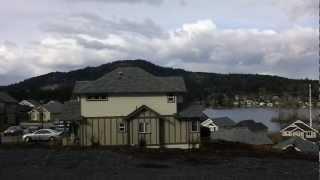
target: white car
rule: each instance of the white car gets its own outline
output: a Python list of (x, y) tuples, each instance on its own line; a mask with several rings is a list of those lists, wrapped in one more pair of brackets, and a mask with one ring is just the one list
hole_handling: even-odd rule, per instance
[(50, 129), (41, 129), (32, 133), (24, 134), (22, 137), (23, 141), (25, 142), (36, 141), (54, 141), (60, 138), (60, 135), (63, 133)]

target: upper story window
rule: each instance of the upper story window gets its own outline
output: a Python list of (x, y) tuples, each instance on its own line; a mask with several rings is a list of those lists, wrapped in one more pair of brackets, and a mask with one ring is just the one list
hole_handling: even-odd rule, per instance
[(176, 101), (176, 99), (174, 95), (168, 95), (167, 97), (168, 103), (175, 103)]
[(106, 95), (89, 95), (88, 97), (87, 95), (87, 100), (90, 101), (108, 101), (108, 96)]

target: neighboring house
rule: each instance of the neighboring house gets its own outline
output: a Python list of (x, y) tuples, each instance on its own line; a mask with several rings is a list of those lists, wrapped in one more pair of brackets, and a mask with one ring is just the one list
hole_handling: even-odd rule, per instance
[(267, 133), (268, 131), (268, 127), (264, 125), (265, 124), (258, 122), (253, 121), (255, 120), (244, 120), (239, 122), (234, 126), (237, 127), (245, 127), (249, 129), (251, 131), (255, 133)]
[(59, 102), (55, 101), (51, 101), (47, 103), (46, 104), (35, 107), (29, 112), (30, 116), (30, 120), (32, 121), (45, 122), (59, 120), (60, 118), (60, 116), (64, 107), (64, 105)]
[(198, 146), (200, 141), (199, 134), (199, 123), (200, 119), (195, 117), (191, 118), (180, 116), (181, 109), (183, 101), (183, 95), (187, 92), (183, 78), (179, 77), (158, 77), (153, 75), (138, 67), (120, 67), (93, 81), (84, 81), (76, 82), (73, 94), (80, 102), (80, 110), (82, 118), (79, 125), (79, 134), (80, 144), (86, 146), (95, 144), (104, 145), (144, 145), (148, 147), (188, 148), (192, 145)]
[(214, 132), (219, 130), (220, 129), (231, 127), (235, 125), (236, 123), (234, 121), (227, 117), (215, 117), (214, 112), (214, 111), (210, 109), (207, 109), (204, 111), (203, 112), (206, 117), (206, 120), (201, 123), (201, 126), (206, 127), (210, 129), (210, 132)]
[(17, 106), (17, 101), (12, 97), (8, 94), (4, 92), (0, 92), (0, 126), (7, 125), (14, 125), (18, 123), (17, 120), (16, 116)]
[(26, 100), (23, 100), (19, 102), (19, 105), (26, 106), (28, 106), (32, 108), (39, 106), (40, 106), (40, 103), (34, 100), (30, 99)]
[(284, 128), (280, 131), (282, 136), (289, 137), (296, 136), (300, 137), (304, 139), (316, 139), (318, 136), (319, 132), (315, 129), (311, 127), (302, 121), (300, 120), (298, 120), (288, 126)]

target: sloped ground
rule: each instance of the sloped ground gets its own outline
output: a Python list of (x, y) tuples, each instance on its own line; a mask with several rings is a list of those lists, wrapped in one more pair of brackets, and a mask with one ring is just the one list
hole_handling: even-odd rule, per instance
[(288, 179), (292, 180), (299, 179), (318, 180), (318, 163), (316, 157), (302, 156), (295, 156), (277, 157), (277, 155), (267, 155), (252, 153), (248, 151), (239, 151), (221, 152), (222, 148), (216, 151), (196, 151), (192, 152), (186, 151), (162, 150), (144, 150), (128, 148), (101, 148), (89, 149), (61, 148), (56, 149), (44, 147), (0, 147), (0, 179), (46, 179), (50, 180), (65, 179), (77, 180), (88, 179), (147, 179), (158, 180), (167, 179), (209, 179), (264, 179), (268, 180), (277, 179)]

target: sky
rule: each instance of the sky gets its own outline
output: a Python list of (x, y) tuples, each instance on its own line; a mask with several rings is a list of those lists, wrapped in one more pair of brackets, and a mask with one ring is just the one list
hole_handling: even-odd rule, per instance
[(96, 66), (117, 60), (136, 59), (144, 59), (161, 66), (180, 68), (192, 71), (204, 72), (268, 74), (300, 79), (304, 78), (317, 79), (318, 75), (319, 23), (319, 0), (196, 0), (49, 0), (11, 0), (2, 2), (0, 9), (0, 85), (6, 85), (39, 75), (57, 71), (68, 71), (89, 66)]

